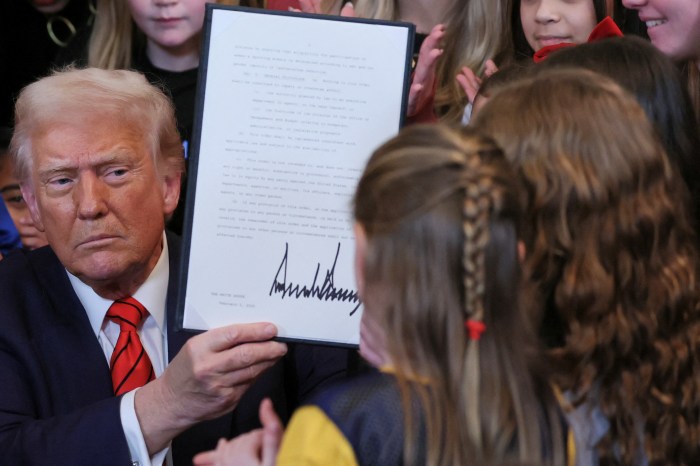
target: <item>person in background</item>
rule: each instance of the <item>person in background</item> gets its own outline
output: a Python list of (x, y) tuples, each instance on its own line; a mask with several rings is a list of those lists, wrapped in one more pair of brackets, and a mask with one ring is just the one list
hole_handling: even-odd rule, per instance
[(519, 253), (520, 193), (517, 180), (498, 147), (475, 132), (462, 136), (440, 125), (413, 125), (378, 149), (371, 157), (357, 186), (354, 203), (357, 283), (365, 308), (362, 318), (360, 353), (379, 370), (328, 389), (295, 413), (284, 435), (278, 457), (275, 450), (283, 431), (268, 401), (260, 407), (264, 428), (229, 442), (221, 442), (216, 451), (197, 455), (195, 466), (251, 464), (276, 465), (413, 465), (512, 464), (566, 465), (563, 423), (543, 369), (534, 331), (519, 304)]
[(690, 193), (693, 210), (693, 224), (696, 230), (700, 225), (700, 141), (700, 135), (697, 131), (698, 124), (695, 117), (689, 96), (679, 72), (670, 59), (646, 40), (639, 37), (628, 36), (599, 41), (561, 50), (553, 54), (542, 65), (546, 67), (580, 67), (589, 69), (610, 77), (635, 96), (655, 128), (658, 132), (667, 154), (687, 184)]
[[(545, 59), (549, 53), (562, 47), (598, 40), (602, 38), (623, 35), (616, 24), (609, 16), (613, 10), (612, 0), (514, 0), (511, 19), (514, 48), (514, 60), (519, 64), (532, 61), (539, 62)], [(467, 96), (469, 102), (473, 105), (483, 80), (498, 72), (498, 67), (490, 60), (482, 76), (478, 75), (468, 68), (463, 69), (457, 80)], [(465, 123), (469, 122), (465, 114)]]
[(22, 243), (13, 221), (6, 209), (3, 202), (0, 206), (0, 261), (6, 255), (13, 250), (21, 247)]
[(608, 77), (583, 69), (547, 69), (536, 66), (534, 75), (515, 82), (493, 95), (470, 124), (499, 143), (524, 186), (525, 217), (522, 237), (525, 245), (524, 278), (529, 285), (528, 312), (542, 322), (542, 337), (547, 343), (554, 372), (552, 382), (563, 391), (561, 399), (576, 442), (576, 465), (639, 464), (689, 465), (700, 460), (700, 364), (700, 297), (697, 238), (691, 226), (688, 190), (638, 101)]
[(16, 104), (14, 132), (10, 146), (22, 192), (37, 229), (45, 233), (50, 247), (15, 252), (0, 262), (0, 387), (0, 449), (7, 464), (98, 465), (186, 465), (196, 452), (213, 447), (217, 437), (231, 430), (231, 412), (251, 383), (286, 353), (286, 345), (269, 340), (277, 334), (273, 324), (231, 325), (197, 335), (177, 330), (176, 307), (181, 246), (176, 236), (164, 233), (165, 219), (177, 206), (184, 161), (171, 101), (138, 72), (91, 69), (59, 71), (24, 88)]
[(7, 212), (12, 220), (14, 227), (19, 235), (21, 245), (18, 247), (23, 247), (29, 249), (33, 249), (44, 246), (48, 244), (44, 233), (38, 230), (35, 226), (20, 190), (19, 181), (14, 174), (14, 165), (8, 149), (11, 137), (11, 132), (9, 128), (0, 128), (0, 194)]
[(0, 4), (0, 66), (3, 70), (0, 74), (0, 127), (13, 127), (13, 109), (14, 101), (22, 87), (47, 74), (58, 53), (71, 42), (75, 34), (91, 21), (94, 13), (91, 0), (4, 0)]
[[(432, 122), (440, 120), (450, 124), (463, 123), (468, 99), (456, 78), (467, 68), (478, 74), (495, 66), (491, 60), (500, 65), (506, 62), (512, 54), (512, 44), (508, 20), (510, 1), (476, 0), (356, 0), (352, 14), (364, 18), (405, 21), (415, 23), (418, 35), (417, 45), (421, 52), (414, 55), (417, 62), (412, 89), (414, 103), (408, 114), (411, 122)], [(303, 11), (315, 13), (338, 13), (346, 2), (338, 0), (300, 0)]]
[(680, 65), (689, 91), (699, 124), (697, 130), (700, 134), (700, 4), (695, 0), (622, 0), (623, 5), (627, 8), (637, 11), (641, 21), (645, 22), (648, 36), (656, 47)]

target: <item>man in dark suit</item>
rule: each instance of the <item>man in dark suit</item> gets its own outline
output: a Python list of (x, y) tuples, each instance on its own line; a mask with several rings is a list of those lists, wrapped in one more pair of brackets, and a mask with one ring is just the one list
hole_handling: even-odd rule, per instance
[(226, 435), (230, 419), (220, 417), (231, 411), (254, 380), (286, 353), (286, 345), (269, 340), (277, 333), (273, 324), (232, 325), (195, 335), (175, 331), (174, 301), (179, 249), (177, 239), (164, 233), (165, 220), (177, 206), (183, 168), (182, 149), (169, 99), (135, 72), (88, 69), (60, 71), (23, 89), (16, 106), (16, 125), (11, 147), (25, 198), (37, 227), (46, 233), (50, 247), (14, 254), (0, 262), (0, 456), (5, 464), (79, 465), (188, 464), (194, 450), (213, 447), (213, 438)]

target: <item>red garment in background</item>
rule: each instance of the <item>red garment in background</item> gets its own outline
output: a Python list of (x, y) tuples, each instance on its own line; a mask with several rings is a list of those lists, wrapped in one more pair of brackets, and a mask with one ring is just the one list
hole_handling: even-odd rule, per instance
[(291, 7), (298, 9), (300, 9), (300, 5), (298, 0), (268, 0), (266, 3), (266, 9), (275, 10), (287, 11)]

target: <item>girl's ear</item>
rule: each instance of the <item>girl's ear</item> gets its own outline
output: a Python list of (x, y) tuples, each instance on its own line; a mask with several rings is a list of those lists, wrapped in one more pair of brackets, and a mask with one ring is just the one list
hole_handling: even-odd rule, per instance
[(523, 241), (519, 240), (517, 243), (517, 246), (518, 258), (521, 264), (524, 262), (526, 257), (526, 247)]
[(359, 296), (362, 301), (364, 294), (364, 269), (365, 257), (367, 246), (367, 237), (364, 229), (362, 225), (356, 222), (354, 225), (355, 249), (355, 256), (354, 265), (356, 282)]

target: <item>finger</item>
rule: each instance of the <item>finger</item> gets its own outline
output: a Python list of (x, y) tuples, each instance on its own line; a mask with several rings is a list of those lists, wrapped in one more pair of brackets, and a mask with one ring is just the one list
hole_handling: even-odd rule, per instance
[(277, 327), (270, 323), (253, 323), (251, 324), (236, 324), (212, 329), (191, 339), (190, 341), (195, 340), (196, 344), (202, 344), (204, 349), (214, 352), (219, 352), (234, 347), (243, 343), (262, 341), (268, 340), (277, 335)]
[(484, 76), (487, 77), (491, 76), (493, 74), (498, 71), (498, 67), (496, 65), (494, 61), (489, 59), (485, 63)]
[(356, 17), (355, 13), (354, 6), (351, 1), (350, 3), (349, 1), (344, 4), (340, 11), (340, 16), (345, 17)]
[(263, 438), (263, 433), (262, 429), (256, 429), (248, 433), (239, 436), (230, 441), (228, 445), (227, 452), (224, 465), (233, 466), (246, 466), (250, 465), (261, 466), (261, 454)]
[(302, 10), (295, 8), (290, 6), (289, 8), (288, 6), (288, 11), (297, 13), (301, 13), (302, 11)]
[(456, 80), (467, 96), (468, 100), (471, 102), (473, 101), (473, 97), (471, 95), (471, 88), (465, 76), (461, 74), (456, 75)]
[(262, 401), (259, 414), (261, 422), (263, 426), (262, 454), (262, 462), (263, 466), (274, 466), (275, 462), (282, 438), (283, 430), (281, 421), (274, 410), (271, 400), (267, 398)]
[(464, 66), (461, 70), (461, 74), (467, 79), (471, 86), (477, 90), (480, 88), (482, 80), (474, 72), (471, 68)]
[(252, 343), (241, 345), (223, 352), (211, 354), (201, 361), (196, 367), (198, 379), (205, 380), (209, 377), (220, 377), (225, 386), (233, 386), (243, 383), (248, 383), (286, 354), (287, 349), (285, 344), (276, 342), (267, 342), (263, 343)]
[(409, 89), (409, 95), (407, 109), (407, 114), (410, 116), (414, 114), (418, 106), (424, 85), (415, 83), (411, 85)]
[(309, 13), (317, 13), (314, 2), (311, 0), (299, 0), (300, 7), (302, 12)]
[(425, 47), (429, 49), (439, 47), (440, 42), (444, 36), (446, 31), (446, 28), (444, 24), (438, 24), (433, 27), (421, 46), (421, 50)]
[(479, 90), (481, 85), (481, 81), (471, 69), (467, 67), (463, 67), (460, 74), (458, 74), (456, 78), (458, 82), (465, 92), (469, 101), (473, 103), (473, 101), (477, 94)]
[(439, 57), (443, 54), (444, 50), (442, 49), (432, 49), (428, 53), (420, 55), (416, 67), (414, 75), (414, 82), (419, 83), (424, 83), (432, 77), (435, 71), (435, 66)]
[(473, 104), (475, 98), (478, 93), (478, 89), (476, 89), (473, 85), (463, 74), (460, 74), (455, 77), (458, 83), (465, 93), (469, 102)]
[(216, 452), (212, 451), (208, 451), (206, 452), (200, 453), (195, 456), (192, 461), (194, 466), (211, 466), (215, 465)]
[(429, 79), (431, 79), (435, 70), (435, 65), (438, 57), (442, 55), (443, 51), (440, 47), (440, 43), (444, 35), (445, 30), (444, 25), (438, 24), (433, 28), (428, 36), (422, 43), (417, 62), (413, 80), (414, 83), (424, 84)]
[(279, 417), (275, 411), (272, 402), (269, 398), (265, 398), (260, 405), (259, 414), (261, 423), (265, 431), (271, 433), (278, 433), (282, 431), (282, 423)]

